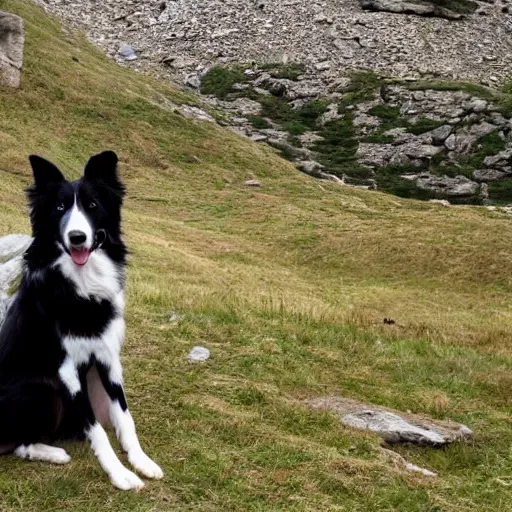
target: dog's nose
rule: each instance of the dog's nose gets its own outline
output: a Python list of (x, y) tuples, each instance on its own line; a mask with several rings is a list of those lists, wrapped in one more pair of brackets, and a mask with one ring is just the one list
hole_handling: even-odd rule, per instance
[(68, 235), (71, 245), (76, 246), (83, 244), (86, 240), (86, 235), (84, 232), (77, 230), (71, 230)]

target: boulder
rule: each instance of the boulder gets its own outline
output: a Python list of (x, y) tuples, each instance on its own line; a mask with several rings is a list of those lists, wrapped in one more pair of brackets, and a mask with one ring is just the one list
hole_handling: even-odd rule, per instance
[(433, 145), (442, 145), (444, 142), (450, 135), (452, 131), (453, 127), (449, 125), (443, 125), (427, 133), (430, 135)]
[(403, 177), (413, 180), (420, 189), (430, 191), (438, 194), (456, 197), (465, 197), (477, 195), (480, 188), (479, 184), (471, 180), (464, 176), (460, 175), (453, 178), (445, 175), (441, 176), (433, 175), (429, 173), (422, 173), (422, 174)]
[(512, 149), (507, 149), (500, 152), (495, 155), (485, 157), (483, 164), (487, 167), (492, 168), (497, 167), (502, 168), (509, 167), (512, 163)]
[(22, 271), (23, 254), (33, 241), (30, 236), (22, 234), (11, 234), (0, 238), (0, 324), (2, 323), (11, 300), (10, 293), (10, 288), (20, 276)]
[(8, 86), (15, 88), (19, 87), (21, 79), (21, 73), (23, 62), (24, 36), (24, 30), (23, 19), (18, 16), (0, 10), (0, 82)]
[(493, 169), (482, 169), (474, 171), (473, 175), (473, 179), (478, 182), (486, 182), (499, 180), (506, 177), (511, 175), (512, 173), (501, 170)]
[(363, 10), (380, 11), (402, 14), (414, 14), (422, 16), (433, 16), (450, 19), (460, 19), (461, 15), (453, 12), (445, 8), (426, 2), (417, 3), (402, 1), (404, 0), (361, 0), (361, 6)]
[(421, 445), (440, 446), (471, 438), (473, 434), (471, 430), (464, 425), (449, 421), (436, 420), (422, 415), (401, 412), (383, 407), (367, 404), (337, 396), (331, 396), (306, 400), (307, 404), (316, 409), (330, 411), (346, 426), (362, 430), (369, 430), (378, 434), (388, 443), (412, 443)]

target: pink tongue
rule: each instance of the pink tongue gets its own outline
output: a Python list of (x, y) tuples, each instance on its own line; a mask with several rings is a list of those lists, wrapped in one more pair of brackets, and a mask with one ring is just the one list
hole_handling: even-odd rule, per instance
[(83, 265), (88, 262), (89, 254), (89, 250), (85, 249), (72, 249), (71, 252), (71, 256), (74, 263), (78, 265)]

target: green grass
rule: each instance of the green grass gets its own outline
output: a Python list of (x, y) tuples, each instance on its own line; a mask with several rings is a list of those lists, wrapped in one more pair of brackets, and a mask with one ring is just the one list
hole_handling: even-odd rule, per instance
[(305, 71), (305, 66), (303, 63), (295, 62), (290, 62), (292, 63), (282, 64), (273, 63), (262, 65), (261, 68), (269, 71), (272, 77), (282, 79), (286, 79), (290, 80), (297, 81), (300, 75), (302, 75)]
[(254, 128), (259, 129), (266, 129), (271, 127), (270, 123), (265, 119), (259, 116), (253, 115), (248, 115), (247, 118)]
[(415, 135), (419, 135), (433, 130), (445, 124), (443, 121), (438, 121), (425, 117), (421, 116), (416, 123), (413, 124), (408, 127), (408, 131)]
[(440, 7), (451, 10), (451, 11), (462, 14), (470, 14), (474, 12), (478, 7), (478, 3), (470, 0), (432, 0), (432, 3)]
[[(122, 354), (128, 398), (144, 449), (166, 470), (163, 481), (149, 481), (141, 493), (125, 493), (114, 490), (87, 445), (66, 443), (73, 460), (66, 468), (23, 462), (9, 456), (0, 458), (1, 512), (94, 511), (278, 511), (509, 511), (512, 489), (504, 485), (511, 477), (510, 375), (512, 371), (511, 252), (512, 225), (507, 214), (466, 206), (449, 208), (310, 179), (265, 146), (255, 144), (213, 124), (187, 120), (168, 105), (194, 103), (197, 99), (154, 79), (115, 65), (81, 36), (65, 32), (31, 1), (0, 0), (0, 9), (20, 13), (26, 20), (26, 47), (22, 89), (0, 89), (0, 233), (28, 232), (29, 226), (23, 189), (32, 181), (26, 155), (37, 153), (54, 160), (69, 177), (78, 178), (89, 155), (110, 147), (120, 154), (121, 172), (128, 189), (123, 228), (131, 251), (126, 294), (127, 341)], [(436, 480), (409, 473), (387, 461), (374, 434), (342, 428), (332, 416), (305, 408), (305, 398), (334, 394), (463, 422), (475, 431), (475, 440), (439, 450), (407, 447), (397, 448), (409, 461), (440, 473)], [(334, 165), (350, 165), (355, 146), (351, 116), (325, 128), (338, 150), (328, 155)], [(193, 345), (207, 345), (213, 356), (205, 365), (187, 364), (186, 355)], [(247, 188), (243, 182), (255, 178), (264, 185), (259, 189)], [(184, 315), (179, 321), (168, 322), (171, 310)], [(383, 326), (385, 316), (397, 320), (398, 326)]]
[(237, 68), (230, 68), (218, 66), (215, 66), (208, 71), (203, 77), (201, 81), (201, 94), (214, 95), (221, 99), (225, 99), (228, 94), (233, 91), (233, 85), (245, 81), (245, 76), (242, 70)]

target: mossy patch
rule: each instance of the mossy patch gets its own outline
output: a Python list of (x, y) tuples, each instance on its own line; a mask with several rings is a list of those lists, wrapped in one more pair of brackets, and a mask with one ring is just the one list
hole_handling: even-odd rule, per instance
[(233, 67), (229, 67), (215, 66), (208, 71), (203, 77), (201, 81), (201, 86), (200, 90), (202, 94), (209, 95), (213, 95), (224, 100), (229, 93), (234, 92), (233, 89), (234, 84), (244, 82), (246, 78), (241, 68)]

